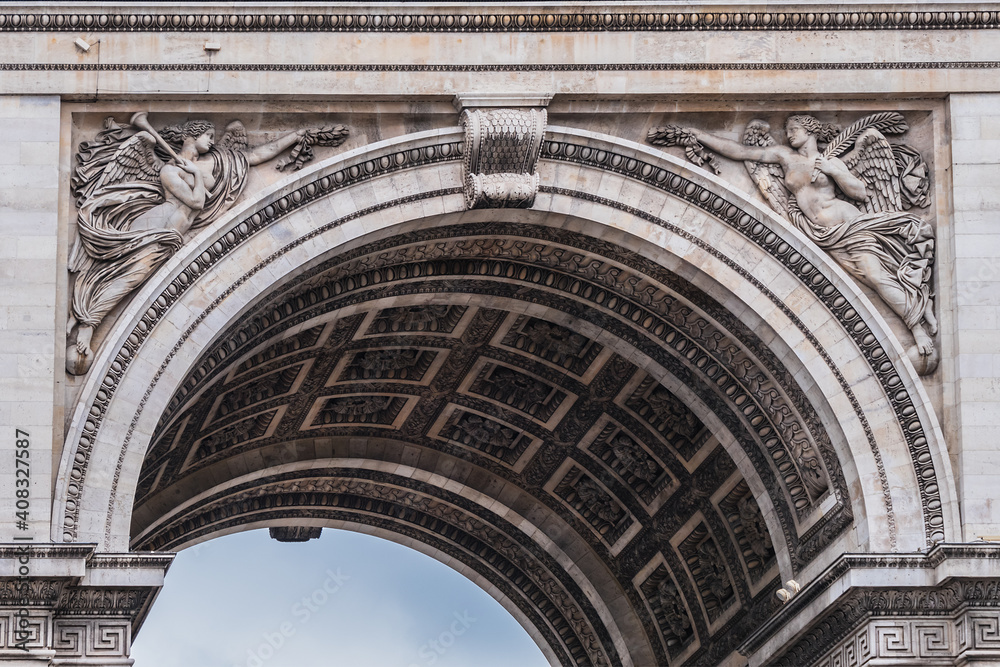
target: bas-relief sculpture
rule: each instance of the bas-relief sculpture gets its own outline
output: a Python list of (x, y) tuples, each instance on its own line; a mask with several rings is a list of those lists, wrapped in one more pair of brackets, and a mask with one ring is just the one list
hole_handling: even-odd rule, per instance
[[(651, 130), (648, 138), (653, 144), (683, 147), (689, 160), (719, 172), (717, 159), (706, 147), (730, 158), (742, 160), (770, 206), (834, 258), (851, 275), (870, 288), (901, 318), (915, 339), (909, 355), (921, 374), (933, 373), (939, 358), (933, 339), (937, 328), (931, 284), (935, 236), (930, 226), (907, 209), (929, 206), (927, 168), (917, 151), (903, 144), (890, 144), (884, 135), (905, 133), (908, 128), (901, 114), (887, 113), (866, 117), (845, 130), (809, 116), (790, 116), (785, 128), (791, 147), (776, 144), (765, 121), (749, 122), (740, 143), (699, 130), (669, 125)], [(142, 112), (124, 126), (110, 118), (95, 140), (81, 143), (73, 185), (78, 207), (78, 235), (70, 254), (69, 268), (76, 276), (68, 325), (67, 372), (77, 375), (86, 373), (93, 359), (91, 336), (106, 315), (184, 244), (185, 235), (220, 218), (243, 192), (249, 168), (270, 160), (290, 148), (289, 155), (275, 167), (299, 169), (313, 157), (312, 145), (335, 146), (343, 142), (348, 132), (343, 126), (291, 132), (251, 150), (243, 123), (232, 121), (216, 145), (213, 125), (206, 121), (192, 121), (155, 131)], [(531, 206), (539, 181), (534, 171), (545, 123), (544, 110), (465, 110), (467, 190), (470, 208)], [(505, 184), (501, 195), (485, 185), (489, 177)]]
[[(487, 365), (466, 392), (481, 414), (456, 409), (446, 438), (437, 429), (446, 422), (431, 419), (440, 408), (415, 391), (425, 391), (436, 400), (441, 396), (439, 379), (449, 377), (449, 366), (427, 372), (426, 354), (446, 354), (441, 351), (426, 353), (426, 346), (396, 347), (367, 347), (349, 352), (344, 366), (336, 374), (336, 383), (363, 381), (367, 386), (337, 389), (338, 395), (323, 397), (314, 416), (295, 422), (317, 434), (316, 429), (348, 429), (355, 434), (365, 428), (394, 429), (413, 437), (438, 438), (433, 447), (441, 449), (453, 444), (465, 445), (464, 457), (474, 456), (473, 449), (490, 454), (497, 470), (519, 474), (512, 464), (519, 459), (527, 471), (524, 478), (537, 487), (550, 476), (556, 487), (550, 493), (580, 518), (579, 527), (592, 529), (594, 542), (606, 538), (607, 545), (615, 544), (632, 524), (650, 521), (649, 537), (626, 536), (625, 541), (636, 540), (620, 557), (624, 582), (637, 577), (635, 605), (647, 604), (651, 614), (644, 622), (650, 636), (661, 635), (673, 665), (687, 661), (713, 664), (732, 651), (735, 642), (755, 628), (759, 619), (768, 616), (785, 589), (776, 590), (775, 546), (759, 506), (743, 480), (721, 499), (714, 498), (721, 484), (733, 475), (733, 464), (721, 451), (698, 468), (689, 483), (676, 465), (671, 468), (683, 478), (681, 492), (666, 491), (666, 508), (659, 519), (648, 519), (658, 510), (649, 510), (648, 498), (660, 493), (671, 478), (660, 466), (667, 459), (655, 436), (637, 440), (612, 426), (607, 441), (599, 441), (603, 453), (598, 454), (597, 445), (590, 445), (595, 456), (604, 457), (589, 469), (576, 469), (567, 474), (553, 472), (561, 458), (556, 448), (542, 444), (541, 454), (524, 453), (532, 430), (551, 416), (551, 412), (569, 393), (547, 367), (560, 366), (579, 378), (595, 358), (586, 356), (593, 342), (581, 334), (542, 319), (521, 317), (514, 325), (511, 317), (494, 317), (482, 323), (511, 328), (501, 335), (490, 329), (476, 339), (519, 350), (521, 354), (499, 358), (505, 363)], [(131, 125), (140, 129), (118, 141), (95, 141), (94, 152), (113, 144), (104, 163), (96, 163), (94, 184), (89, 191), (78, 170), (81, 219), (84, 210), (120, 207), (104, 214), (120, 216), (122, 228), (143, 239), (121, 249), (124, 257), (135, 257), (136, 267), (130, 268), (128, 261), (106, 263), (108, 273), (95, 275), (109, 276), (108, 283), (134, 269), (134, 284), (121, 279), (122, 293), (101, 313), (101, 319), (182, 245), (186, 233), (223, 215), (243, 190), (249, 167), (259, 163), (247, 156), (254, 152), (271, 160), (290, 147), (289, 157), (277, 166), (299, 168), (311, 157), (309, 133), (295, 132), (250, 151), (242, 125), (231, 124), (217, 146), (212, 146), (212, 136), (194, 121), (155, 132), (140, 115)], [(827, 249), (840, 262), (860, 254), (859, 264), (871, 269), (866, 252), (880, 262), (881, 236), (893, 237), (881, 227), (899, 226), (898, 217), (883, 221), (881, 217), (892, 213), (893, 201), (903, 208), (926, 205), (927, 182), (926, 169), (915, 150), (889, 144), (896, 171), (884, 162), (886, 154), (872, 156), (864, 152), (866, 142), (885, 142), (884, 133), (856, 134), (848, 140), (855, 149), (841, 158), (820, 155), (814, 129), (808, 127), (814, 121), (801, 117), (788, 124), (793, 150), (775, 145), (763, 123), (752, 123), (747, 129), (744, 141), (761, 150), (758, 161), (747, 159), (747, 169), (773, 206), (817, 242), (823, 229), (844, 229), (842, 255)], [(298, 358), (295, 363), (245, 381), (240, 379), (235, 388), (220, 388), (218, 397), (210, 395), (213, 413), (209, 419), (192, 419), (190, 423), (204, 424), (206, 433), (192, 443), (193, 453), (181, 469), (164, 467), (140, 480), (139, 503), (147, 500), (154, 482), (190, 473), (187, 467), (210, 463), (241, 448), (258, 447), (265, 439), (287, 437), (276, 429), (281, 419), (290, 420), (276, 405), (287, 400), (296, 379), (306, 375)], [(466, 156), (472, 146), (480, 155), (477, 169), (466, 167), (467, 206), (471, 208), (513, 208), (531, 205), (539, 184), (535, 168), (544, 125), (544, 114), (494, 114), (487, 118), (486, 112), (475, 111), (476, 123), (466, 123)], [(795, 505), (802, 515), (825, 498), (832, 484), (839, 490), (844, 486), (837, 470), (828, 475), (817, 450), (805, 436), (810, 419), (802, 420), (789, 408), (782, 405), (776, 390), (759, 384), (764, 375), (749, 372), (738, 357), (740, 348), (725, 344), (726, 338), (710, 330), (710, 323), (688, 310), (682, 316), (677, 306), (654, 309), (683, 326), (727, 367), (754, 388), (753, 396), (766, 397), (761, 406), (770, 416), (796, 466)], [(687, 450), (679, 441), (690, 440), (693, 451), (706, 446), (705, 427), (683, 402), (657, 383), (641, 385), (641, 391), (623, 384), (635, 370), (626, 364), (615, 373), (608, 361), (608, 373), (595, 375), (594, 388), (607, 380), (615, 391), (593, 390), (582, 396), (559, 428), (560, 441), (577, 442), (600, 412), (589, 404), (616, 404), (600, 397), (617, 396), (617, 404), (628, 405), (640, 394), (647, 406), (634, 413), (662, 434), (669, 433), (671, 444), (683, 452)], [(401, 305), (374, 313), (368, 333), (449, 332), (465, 310), (463, 305), (454, 317), (455, 306)], [(685, 148), (690, 158), (719, 166), (706, 147), (726, 155), (734, 146), (747, 151), (747, 146), (690, 130), (672, 128), (659, 130)], [(277, 359), (280, 366), (282, 356), (312, 346), (321, 337), (317, 328), (280, 341), (242, 362), (240, 373)], [(819, 545), (808, 550), (795, 548), (799, 567), (849, 525), (850, 515), (844, 513), (844, 519), (823, 517), (823, 531), (810, 531), (808, 539)], [(434, 391), (421, 389), (388, 395), (370, 394), (375, 382), (421, 380), (424, 372), (439, 373), (433, 380)], [(678, 547), (682, 559), (675, 558), (671, 540), (685, 525), (680, 519), (700, 509), (708, 510), (709, 520), (698, 525)], [(861, 182), (866, 197), (883, 197), (888, 203), (865, 204), (866, 214), (842, 198), (852, 183), (844, 173)], [(271, 536), (281, 541), (304, 541), (318, 536), (320, 528), (284, 527), (271, 529)], [(140, 196), (143, 182), (162, 189), (162, 200), (138, 212), (130, 196)], [(549, 268), (565, 261), (567, 273), (581, 277), (585, 261), (541, 251)], [(640, 283), (617, 273), (611, 277), (591, 263), (594, 275), (585, 276), (594, 281), (609, 280), (630, 296), (635, 293), (624, 291)], [(476, 240), (475, 252), (494, 259), (515, 254), (496, 249), (503, 242)], [(145, 245), (164, 242), (155, 234), (172, 230), (178, 242), (158, 256)], [(515, 359), (532, 356), (549, 363), (528, 375)], [(425, 246), (401, 252), (395, 260), (433, 259)], [(476, 186), (478, 176), (494, 176), (505, 186), (493, 193)], [(916, 283), (921, 289), (927, 286), (933, 257), (933, 238), (928, 229), (927, 275)], [(921, 314), (921, 326), (929, 325), (934, 312), (928, 289)], [(817, 201), (841, 216), (826, 226), (816, 224), (810, 214), (821, 220), (825, 209)], [(653, 575), (639, 574), (655, 556), (668, 559)], [(239, 182), (229, 186), (230, 198), (212, 192), (219, 190), (219, 179)], [(175, 541), (150, 543), (149, 548), (163, 548), (180, 543), (176, 534), (163, 535)], [(389, 263), (391, 243), (379, 248), (380, 260)], [(206, 213), (213, 196), (222, 198), (215, 212)], [(489, 232), (503, 238), (503, 223), (497, 223)], [(177, 429), (160, 438), (164, 442), (176, 442)], [(865, 169), (882, 169), (890, 178), (868, 174)], [(447, 284), (456, 291), (464, 289), (454, 276)], [(323, 499), (323, 506), (339, 507), (337, 498)], [(661, 302), (659, 297), (648, 292), (647, 306)], [(83, 324), (74, 307), (70, 325)], [(87, 153), (81, 147), (80, 165), (90, 164)], [(776, 520), (783, 526), (791, 524), (791, 513)], [(487, 275), (470, 263), (471, 276)], [(358, 260), (357, 270), (378, 267)], [(451, 384), (458, 386), (463, 376), (455, 371)], [(502, 417), (512, 428), (484, 416)], [(493, 128), (479, 133), (469, 130), (473, 126)], [(420, 232), (436, 239), (435, 230), (425, 229)], [(593, 631), (585, 628), (576, 630), (583, 638)], [(645, 426), (635, 421), (628, 428), (634, 431)], [(825, 199), (821, 188), (827, 188), (834, 196)], [(491, 287), (491, 291), (512, 296), (499, 287)], [(871, 238), (852, 234), (861, 231), (871, 232)], [(637, 506), (632, 494), (647, 501)], [(446, 258), (455, 250), (437, 250)], [(363, 341), (365, 334), (360, 328), (355, 338)], [(463, 334), (463, 347), (469, 347), (469, 337)], [(122, 129), (109, 124), (106, 133)], [(256, 511), (270, 507), (262, 500)], [(798, 541), (798, 532), (784, 537)], [(315, 404), (310, 401), (299, 401), (301, 407)], [(556, 449), (556, 460), (545, 458)], [(684, 573), (690, 571), (694, 579), (689, 582)], [(302, 302), (314, 305), (318, 302), (308, 298)], [(161, 451), (156, 441), (150, 451)], [(326, 296), (342, 291), (327, 289)], [(417, 237), (407, 237), (405, 244), (410, 244)], [(874, 167), (860, 163), (875, 160)], [(865, 218), (866, 224), (849, 224)], [(583, 618), (575, 610), (571, 618)], [(312, 342), (303, 342), (313, 332)], [(224, 157), (209, 155), (215, 150)], [(182, 431), (186, 425), (171, 426)], [(232, 168), (224, 159), (237, 163)], [(217, 179), (211, 185), (207, 175)], [(596, 658), (593, 664), (607, 664)], [(883, 132), (891, 131), (883, 122)], [(354, 326), (362, 326), (357, 317)]]
[(843, 129), (805, 114), (788, 117), (785, 130), (790, 147), (776, 143), (766, 121), (752, 120), (744, 130), (742, 143), (698, 129), (670, 125), (651, 129), (647, 137), (652, 144), (683, 147), (689, 161), (720, 171), (716, 158), (706, 148), (734, 160), (742, 160), (770, 207), (824, 250), (850, 275), (876, 292), (885, 304), (900, 317), (915, 339), (908, 355), (921, 375), (933, 373), (940, 357), (933, 339), (938, 330), (931, 279), (934, 261), (935, 236), (930, 225), (910, 209), (929, 206), (928, 169), (917, 151), (904, 144), (890, 144), (885, 135), (903, 135), (909, 128), (900, 113), (872, 114)]
[(288, 157), (277, 164), (276, 169), (298, 169), (313, 157), (312, 146), (337, 146), (345, 140), (349, 131), (342, 125), (291, 132), (263, 145), (249, 147), (245, 126), (238, 120), (228, 124), (222, 137), (216, 144), (214, 124), (200, 119), (155, 130), (143, 111), (134, 115), (129, 124), (121, 125), (110, 116), (96, 139), (80, 144), (72, 185), (77, 204), (77, 236), (69, 257), (69, 271), (74, 274), (72, 303), (68, 323), (67, 372), (74, 375), (86, 374), (93, 360), (92, 335), (102, 319), (184, 244), (189, 233), (219, 219), (243, 193), (250, 168), (272, 160), (291, 147)]

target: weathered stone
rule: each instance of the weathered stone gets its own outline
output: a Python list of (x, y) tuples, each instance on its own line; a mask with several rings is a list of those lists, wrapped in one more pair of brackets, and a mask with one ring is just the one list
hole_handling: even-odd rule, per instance
[(995, 6), (978, 2), (942, 9), (923, 5), (615, 6), (348, 4), (284, 9), (80, 4), (0, 8), (0, 423), (9, 435), (0, 444), (0, 544), (0, 594), (0, 662), (10, 662), (20, 610), (30, 601), (31, 664), (121, 666), (173, 551), (235, 529), (268, 527), (276, 540), (303, 541), (347, 520), (455, 562), (517, 614), (553, 664), (984, 664), (997, 659), (998, 554), (989, 544), (957, 544), (1000, 535), (996, 446), (1000, 432), (1000, 233), (996, 228), (1000, 135)]

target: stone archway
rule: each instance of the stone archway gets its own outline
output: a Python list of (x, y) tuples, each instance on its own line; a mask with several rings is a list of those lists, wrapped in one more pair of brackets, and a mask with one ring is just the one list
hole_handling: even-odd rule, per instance
[(911, 551), (957, 535), (956, 502), (939, 429), (914, 373), (880, 318), (853, 284), (808, 242), (716, 179), (656, 151), (587, 132), (549, 127), (539, 167), (542, 186), (531, 210), (465, 211), (460, 130), (428, 132), (350, 152), (280, 184), (210, 228), (164, 266), (133, 301), (95, 363), (68, 438), (56, 495), (54, 541), (97, 542), (101, 552), (174, 549), (217, 532), (259, 525), (373, 525), (447, 554), (499, 589), (552, 659), (565, 664), (651, 664), (727, 657), (775, 607), (774, 591), (789, 577), (811, 580), (844, 551)]

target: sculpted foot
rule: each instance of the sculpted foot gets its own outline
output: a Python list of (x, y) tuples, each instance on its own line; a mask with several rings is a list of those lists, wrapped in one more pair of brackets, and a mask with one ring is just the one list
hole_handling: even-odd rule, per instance
[(907, 355), (919, 375), (924, 376), (932, 374), (936, 369), (940, 360), (940, 355), (924, 325), (920, 323), (911, 330), (914, 337), (914, 345), (908, 349)]
[(934, 314), (933, 300), (928, 300), (923, 315), (927, 331), (930, 336), (936, 335), (938, 330), (938, 322)]
[(934, 350), (933, 340), (931, 338), (928, 334), (923, 325), (919, 324), (912, 329), (915, 342), (915, 346), (918, 352), (922, 356), (928, 356), (932, 354)]
[[(66, 356), (66, 370), (70, 375), (81, 376), (87, 373), (94, 359), (93, 352), (90, 346), (92, 340), (93, 326), (81, 325), (71, 316), (71, 321), (76, 327), (76, 340), (74, 344), (67, 341)], [(72, 333), (72, 327), (68, 330)]]
[(81, 325), (78, 330), (77, 334), (76, 347), (78, 353), (85, 357), (89, 357), (93, 355), (90, 345), (93, 333), (93, 327), (86, 325)]

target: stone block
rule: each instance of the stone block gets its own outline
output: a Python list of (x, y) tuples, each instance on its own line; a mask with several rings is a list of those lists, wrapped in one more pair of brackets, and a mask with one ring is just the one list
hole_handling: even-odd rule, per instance
[(1000, 215), (995, 211), (976, 209), (969, 209), (967, 210), (956, 210), (952, 218), (952, 225), (956, 233), (960, 233), (979, 234), (983, 233), (990, 234), (995, 232)]
[(952, 119), (951, 128), (952, 137), (956, 140), (969, 140), (974, 141), (983, 138), (982, 118), (978, 116), (972, 116), (966, 117), (955, 117)]
[[(35, 142), (39, 141), (52, 142), (59, 142), (59, 123), (41, 123), (33, 116), (16, 118), (9, 118), (0, 123), (0, 142)], [(44, 105), (38, 108), (44, 109)]]
[(955, 164), (996, 164), (1000, 159), (1000, 139), (981, 139), (976, 141), (958, 140), (952, 142), (952, 159)]
[(978, 118), (995, 114), (997, 110), (997, 97), (996, 93), (981, 92), (950, 95), (949, 101), (949, 110), (953, 118), (969, 117)]
[(1000, 115), (983, 115), (980, 120), (980, 126), (981, 138), (987, 140), (1000, 140)]
[(18, 154), (18, 160), (21, 165), (53, 165), (57, 164), (59, 155), (59, 143), (51, 141), (24, 141), (20, 143)]
[(989, 331), (1000, 330), (1000, 310), (997, 306), (991, 305), (965, 305), (957, 308), (957, 325), (959, 330), (984, 330)]
[(988, 401), (963, 400), (962, 404), (957, 408), (963, 423), (972, 426), (1000, 426), (1000, 410), (996, 410), (996, 404)]
[[(956, 184), (953, 190), (953, 200), (956, 211), (1000, 211), (1000, 187), (968, 187), (961, 184)], [(1000, 144), (994, 151), (1000, 156)]]
[[(965, 187), (995, 187), (1000, 181), (1000, 153), (992, 163), (976, 164), (956, 163), (953, 168), (953, 180), (955, 184)], [(1000, 146), (1000, 142), (991, 142), (988, 144), (995, 147)]]
[(990, 378), (994, 377), (995, 371), (993, 367), (993, 354), (989, 353), (981, 353), (979, 354), (959, 354), (957, 357), (959, 375), (963, 378)]
[(1000, 370), (995, 364), (1000, 358), (1000, 354), (992, 355), (971, 355), (981, 358), (981, 363), (983, 367), (990, 370), (988, 375), (984, 370), (977, 375), (972, 373), (958, 381), (963, 403), (969, 401), (1000, 404)]

